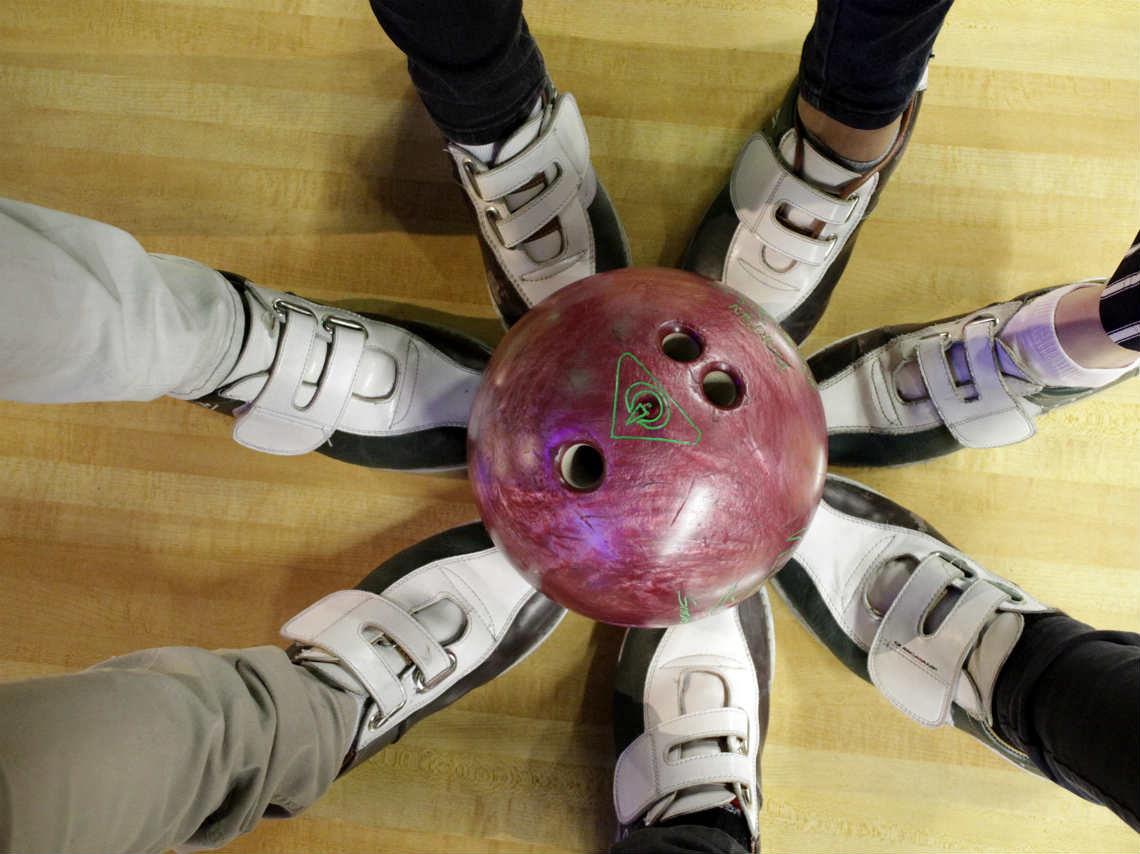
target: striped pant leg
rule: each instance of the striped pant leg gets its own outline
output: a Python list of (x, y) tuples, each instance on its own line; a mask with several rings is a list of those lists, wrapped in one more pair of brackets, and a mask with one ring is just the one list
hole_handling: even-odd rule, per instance
[(1128, 349), (1140, 351), (1140, 233), (1138, 233), (1130, 248), (1106, 286), (1101, 296), (1099, 308), (1101, 322), (1106, 332), (1115, 343)]

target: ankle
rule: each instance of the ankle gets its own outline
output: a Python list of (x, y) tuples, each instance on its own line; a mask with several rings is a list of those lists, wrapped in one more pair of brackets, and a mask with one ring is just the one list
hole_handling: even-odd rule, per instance
[[(1133, 351), (1118, 347), (1104, 332), (1099, 320), (1098, 305), (1101, 286), (1080, 284), (1052, 289), (1026, 302), (1008, 321), (998, 336), (1019, 363), (1024, 365), (1032, 381), (1055, 387), (1092, 388), (1103, 386), (1120, 378), (1140, 357)], [(1126, 354), (1124, 358), (1117, 358), (1114, 348)], [(1060, 307), (1063, 302), (1067, 305), (1063, 312)]]
[(1138, 359), (1137, 352), (1121, 346), (1110, 338), (1101, 321), (1099, 308), (1100, 298), (1105, 286), (1099, 285), (1077, 288), (1064, 295), (1058, 302), (1054, 314), (1054, 324), (1058, 340), (1065, 353), (1076, 363), (1082, 367), (1092, 369), (1130, 368)]
[(800, 96), (797, 101), (797, 110), (804, 128), (809, 135), (817, 139), (832, 152), (845, 160), (857, 163), (874, 163), (886, 155), (897, 136), (901, 122), (901, 116), (882, 128), (867, 130), (853, 128), (832, 118), (808, 103)]

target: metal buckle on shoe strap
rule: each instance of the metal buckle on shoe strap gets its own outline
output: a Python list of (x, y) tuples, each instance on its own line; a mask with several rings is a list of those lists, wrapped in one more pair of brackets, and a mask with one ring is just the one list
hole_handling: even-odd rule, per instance
[(485, 216), (488, 226), (494, 234), (495, 238), (499, 245), (509, 248), (505, 242), (498, 224), (502, 217), (502, 215), (496, 206), (490, 205), (485, 208)]
[[(416, 690), (420, 693), (435, 687), (456, 671), (457, 667), (457, 658), (451, 650), (447, 649), (446, 651), (450, 664), (445, 670), (431, 680), (425, 680), (421, 671), (417, 666), (413, 672), (413, 680)], [(367, 725), (370, 730), (376, 730), (380, 728), (391, 718), (403, 709), (407, 704), (406, 694), (403, 701), (397, 706), (386, 714), (376, 713), (370, 718)], [(399, 645), (390, 643), (384, 644), (395, 647)]]
[(334, 334), (334, 327), (340, 327), (361, 332), (367, 340), (368, 332), (366, 327), (358, 321), (329, 314), (322, 317), (309, 307), (283, 298), (274, 298), (272, 305), (274, 311), (283, 321), (287, 321), (288, 311), (310, 316), (330, 335)]
[(305, 314), (310, 316), (319, 323), (320, 320), (314, 311), (308, 307), (283, 298), (275, 298), (272, 303), (273, 311), (283, 320), (287, 320), (288, 312), (281, 309), (286, 309), (301, 314)]
[(997, 588), (1009, 596), (1011, 602), (1017, 603), (1024, 602), (1026, 598), (1025, 593), (1011, 583), (1003, 579), (995, 577), (984, 577), (965, 563), (961, 558), (942, 551), (933, 552), (964, 575), (962, 581), (978, 583), (986, 583)]
[(457, 667), (457, 659), (454, 653), (449, 649), (445, 649), (451, 665), (431, 680), (426, 681), (421, 670), (417, 666), (413, 673), (413, 681), (418, 692), (422, 692), (435, 687), (456, 671)]
[(369, 720), (367, 725), (369, 730), (376, 730), (383, 726), (383, 724), (400, 711), (407, 705), (407, 698), (405, 694), (403, 701), (397, 706), (386, 714), (377, 711)]
[(462, 168), (467, 177), (471, 192), (482, 201), (483, 197), (476, 182), (476, 173), (474, 167), (474, 161), (470, 158), (464, 158), (462, 164)]
[(334, 334), (334, 329), (331, 327), (339, 327), (353, 330), (361, 332), (367, 340), (368, 336), (368, 330), (363, 324), (357, 321), (340, 317), (331, 314), (325, 316), (320, 325), (330, 334)]

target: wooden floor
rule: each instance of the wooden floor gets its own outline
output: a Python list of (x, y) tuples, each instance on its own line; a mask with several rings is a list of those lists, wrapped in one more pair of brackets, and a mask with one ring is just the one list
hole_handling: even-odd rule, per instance
[[(408, 81), (403, 58), (379, 30), (364, 0), (8, 0), (0, 5), (0, 194), (122, 225), (152, 251), (183, 255), (321, 300), (401, 301), (489, 319), (480, 256), (434, 131)], [(216, 647), (271, 643), (283, 621), (326, 592), (351, 585), (388, 554), (476, 515), (466, 480), (357, 470), (320, 456), (278, 459), (236, 446), (219, 415), (170, 399), (148, 404), (0, 405), (0, 675), (12, 678), (71, 671), (133, 649), (174, 643)], [(862, 328), (945, 316), (1038, 287), (1111, 272), (1136, 229), (1138, 205), (1138, 4), (1133, 0), (958, 2), (941, 35), (917, 132), (806, 352)], [(299, 819), (265, 822), (233, 850), (604, 851), (612, 834), (609, 689), (620, 631), (571, 616), (526, 664), (431, 719), (342, 781)], [(767, 851), (1134, 851), (1138, 838), (1111, 814), (1006, 764), (960, 732), (919, 728), (824, 652), (774, 599), (778, 643), (771, 733), (763, 757), (763, 845)], [(675, 265), (703, 207), (725, 179), (740, 145), (776, 104), (793, 74), (814, 7), (806, 0), (577, 0), (530, 0), (527, 14), (557, 85), (578, 97), (591, 138), (593, 160), (622, 214), (637, 264)], [(896, 470), (844, 470), (916, 511), (983, 563), (1096, 627), (1136, 630), (1140, 619), (1140, 420), (1136, 380), (1045, 419), (1033, 441)]]

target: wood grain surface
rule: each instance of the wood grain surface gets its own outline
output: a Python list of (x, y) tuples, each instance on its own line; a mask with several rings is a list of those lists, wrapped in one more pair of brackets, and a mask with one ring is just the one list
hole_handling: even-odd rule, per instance
[[(151, 251), (184, 255), (314, 299), (405, 303), (491, 319), (477, 246), (434, 130), (408, 80), (403, 57), (386, 39), (363, 0), (8, 0), (0, 5), (0, 195), (81, 214), (129, 229)], [(273, 642), (283, 621), (326, 592), (350, 585), (392, 552), (476, 515), (466, 480), (362, 470), (315, 455), (283, 460), (236, 446), (225, 418), (172, 399), (144, 403), (38, 406), (0, 403), (0, 677), (17, 678), (76, 670), (127, 650), (171, 644), (229, 647)], [(1054, 2), (959, 0), (942, 31), (917, 132), (805, 353), (866, 327), (944, 317), (1035, 288), (1111, 272), (1136, 230), (1138, 206), (1138, 4), (1133, 0)], [(265, 823), (231, 845), (235, 851), (603, 851), (612, 839), (610, 689), (620, 631), (571, 616), (527, 663), (431, 719), (341, 781), (300, 818)], [(1137, 851), (1137, 837), (1108, 812), (1007, 764), (959, 731), (921, 729), (831, 658), (774, 598), (777, 640), (776, 684), (763, 769), (763, 846), (770, 851)], [(526, 11), (556, 84), (580, 100), (595, 165), (620, 210), (638, 264), (675, 265), (705, 205), (725, 180), (739, 146), (777, 104), (793, 74), (814, 7), (803, 0), (530, 0)], [(1037, 596), (1100, 628), (1139, 628), (1140, 425), (1136, 380), (1043, 419), (1032, 441), (899, 469), (845, 471), (924, 516), (960, 547)]]

